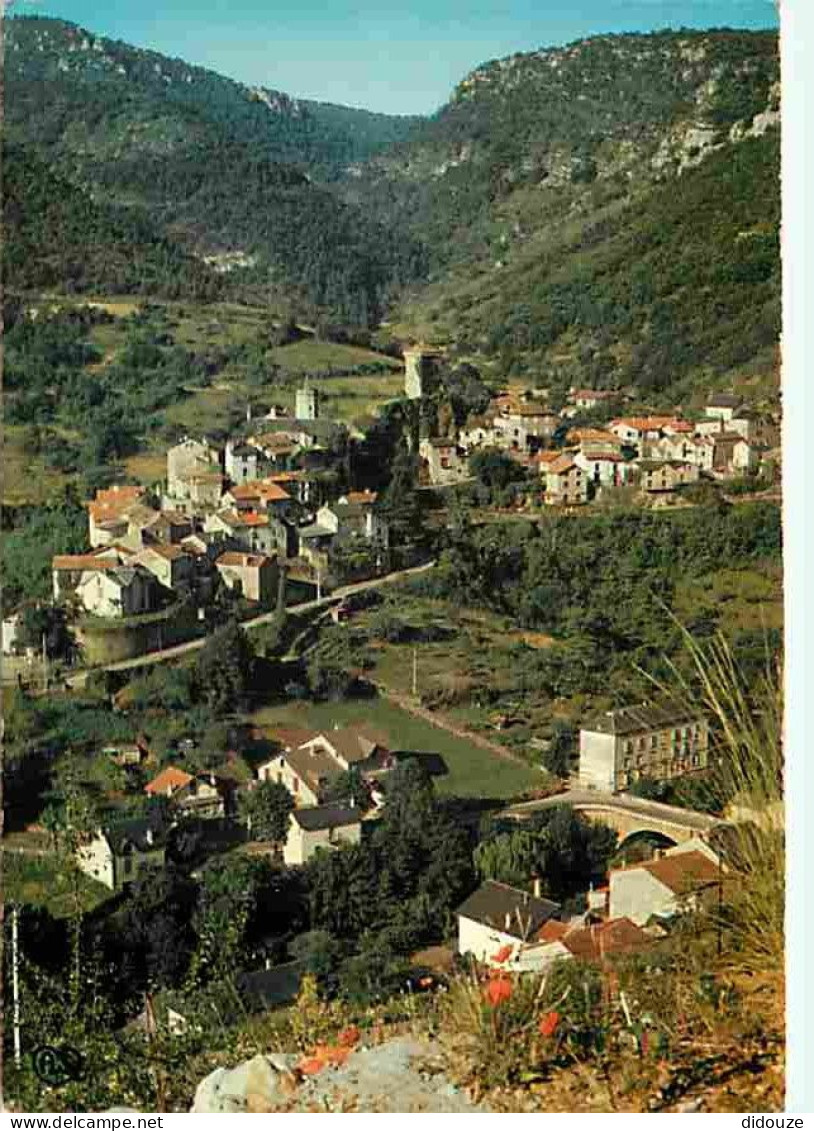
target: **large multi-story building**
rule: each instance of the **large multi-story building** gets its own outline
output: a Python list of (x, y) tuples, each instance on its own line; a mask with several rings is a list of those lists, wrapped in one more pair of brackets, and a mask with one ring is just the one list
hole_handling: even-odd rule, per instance
[(709, 733), (708, 719), (678, 706), (638, 705), (605, 712), (580, 730), (579, 755), (579, 777), (581, 785), (611, 792), (624, 790), (640, 778), (663, 780), (702, 770), (708, 765)]

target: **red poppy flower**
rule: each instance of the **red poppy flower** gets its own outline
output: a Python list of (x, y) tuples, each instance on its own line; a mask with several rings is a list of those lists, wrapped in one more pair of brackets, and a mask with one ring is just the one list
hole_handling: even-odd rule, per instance
[(337, 1043), (343, 1047), (353, 1047), (358, 1043), (361, 1037), (361, 1032), (357, 1026), (351, 1025), (340, 1031), (337, 1037)]
[(538, 1025), (538, 1030), (543, 1037), (548, 1038), (552, 1036), (557, 1029), (560, 1019), (559, 1013), (555, 1011), (550, 1011), (541, 1018)]
[(500, 964), (505, 963), (512, 954), (513, 947), (509, 944), (507, 944), (500, 948), (497, 953), (491, 956), (491, 961)]
[(502, 1003), (510, 999), (512, 992), (512, 984), (510, 978), (503, 976), (490, 979), (483, 994), (487, 1001), (492, 1007), (496, 1007)]

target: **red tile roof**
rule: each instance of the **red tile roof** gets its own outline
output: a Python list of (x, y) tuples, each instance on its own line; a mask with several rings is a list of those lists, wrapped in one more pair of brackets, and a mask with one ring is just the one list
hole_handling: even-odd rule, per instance
[(653, 431), (660, 430), (675, 421), (675, 417), (659, 416), (651, 416), (647, 417), (625, 417), (616, 419), (610, 422), (610, 428), (616, 425), (624, 425), (629, 427), (638, 431)]
[(144, 791), (151, 795), (173, 793), (191, 783), (193, 779), (191, 775), (174, 766), (169, 766), (164, 769), (151, 781), (144, 787)]
[(52, 569), (58, 571), (103, 570), (111, 570), (120, 568), (121, 564), (118, 560), (103, 558), (91, 553), (77, 555), (57, 555), (52, 558)]
[(575, 957), (591, 961), (601, 960), (605, 955), (628, 953), (651, 946), (653, 940), (626, 916), (603, 923), (570, 930), (560, 940)]
[(276, 482), (269, 480), (258, 480), (238, 485), (230, 489), (231, 496), (237, 500), (244, 500), (261, 499), (266, 502), (287, 501), (290, 497), (287, 492)]
[(367, 490), (363, 491), (351, 491), (344, 497), (348, 504), (356, 505), (361, 504), (371, 504), (375, 503), (378, 497), (377, 492)]
[(573, 468), (578, 466), (572, 456), (564, 453), (559, 455), (559, 458), (549, 464), (549, 471), (556, 474), (562, 474), (567, 472)]
[(562, 940), (568, 931), (568, 926), (560, 921), (551, 919), (544, 923), (537, 933), (536, 938), (537, 942), (550, 943)]
[(656, 860), (648, 861), (640, 866), (646, 870), (672, 891), (677, 894), (685, 894), (691, 891), (717, 883), (719, 879), (719, 866), (702, 852), (695, 850), (686, 852), (668, 854)]
[(160, 543), (154, 543), (144, 548), (140, 553), (145, 553), (152, 552), (170, 561), (179, 559), (187, 556), (188, 552), (185, 548), (179, 545)]
[(552, 450), (550, 451), (540, 451), (529, 457), (529, 464), (549, 465), (557, 461), (563, 453), (558, 450)]
[(273, 563), (274, 558), (266, 555), (260, 554), (241, 553), (236, 551), (226, 551), (219, 556), (215, 561), (216, 566), (229, 566), (245, 568), (259, 568), (268, 563)]

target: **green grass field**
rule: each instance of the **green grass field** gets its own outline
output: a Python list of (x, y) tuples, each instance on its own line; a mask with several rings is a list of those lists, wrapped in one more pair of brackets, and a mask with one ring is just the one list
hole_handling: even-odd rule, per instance
[(43, 907), (57, 918), (66, 917), (79, 911), (84, 913), (90, 911), (112, 895), (110, 890), (90, 878), (80, 874), (75, 877), (69, 875), (64, 863), (53, 852), (42, 856), (24, 855), (6, 850), (3, 855), (3, 898), (6, 905), (21, 904)]
[(293, 726), (318, 729), (355, 723), (366, 724), (387, 736), (392, 749), (438, 754), (444, 759), (448, 769), (448, 775), (435, 779), (439, 795), (507, 799), (544, 784), (543, 774), (521, 764), (506, 760), (415, 717), (382, 697), (322, 704), (304, 703), (289, 703), (284, 706), (262, 708), (253, 715), (251, 721), (271, 733), (275, 726)]

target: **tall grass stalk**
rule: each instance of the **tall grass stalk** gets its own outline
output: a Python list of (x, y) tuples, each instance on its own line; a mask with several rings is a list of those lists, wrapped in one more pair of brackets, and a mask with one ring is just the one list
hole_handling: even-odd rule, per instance
[(746, 974), (781, 975), (784, 967), (785, 849), (783, 830), (783, 720), (782, 661), (767, 651), (765, 667), (757, 679), (748, 684), (725, 638), (720, 635), (700, 644), (684, 627), (679, 625), (691, 660), (687, 675), (671, 664), (673, 687), (656, 686), (688, 709), (705, 712), (711, 719), (711, 777), (714, 785), (729, 802), (726, 813), (731, 820), (725, 843), (728, 870), (724, 887), (728, 963)]

